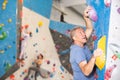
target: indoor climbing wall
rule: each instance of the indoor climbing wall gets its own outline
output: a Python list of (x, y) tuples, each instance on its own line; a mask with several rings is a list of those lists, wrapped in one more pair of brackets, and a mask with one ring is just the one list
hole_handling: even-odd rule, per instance
[(120, 66), (120, 37), (119, 32), (120, 34), (119, 30), (120, 32), (120, 22), (119, 24), (120, 18), (120, 0), (112, 0), (111, 8), (110, 23), (109, 29), (108, 44), (108, 48), (107, 46), (108, 50), (107, 55), (106, 67), (105, 76), (105, 80), (119, 80), (120, 78), (119, 74)]
[(16, 47), (17, 43), (17, 39), (16, 24), (16, 0), (12, 1), (13, 0), (0, 0), (0, 78), (7, 72), (8, 72), (15, 63), (16, 62), (17, 46)]
[[(34, 67), (35, 65), (34, 61), (40, 53), (42, 54), (44, 58), (40, 68), (42, 71), (42, 75), (46, 76), (48, 78), (43, 78), (40, 76), (36, 77), (40, 80), (72, 80), (72, 73), (71, 66), (69, 62), (69, 48), (71, 44), (71, 42), (69, 38), (69, 34), (70, 30), (75, 26), (70, 24), (69, 24), (50, 20), (50, 16), (52, 4), (52, 0), (35, 0), (37, 1), (29, 0), (24, 0), (23, 2), (22, 11), (20, 11), (20, 17), (22, 22), (20, 30), (21, 32), (20, 38), (21, 42), (21, 48), (19, 58), (24, 59), (22, 62), (18, 60), (18, 63), (20, 67), (17, 71), (9, 76), (6, 80), (27, 80), (25, 79), (24, 79), (28, 72), (29, 67)], [(119, 47), (119, 25), (118, 21), (120, 21), (120, 1), (116, 0), (112, 1), (112, 6), (111, 4), (111, 0), (87, 0), (87, 4), (93, 7), (93, 8), (94, 9), (89, 12), (90, 16), (89, 16), (93, 22), (94, 26), (94, 30), (92, 34), (92, 39), (89, 40), (94, 41), (90, 46), (91, 51), (93, 48), (93, 46), (96, 50), (97, 47), (102, 49), (105, 53), (101, 57), (97, 58), (96, 62), (97, 68), (98, 66), (97, 73), (98, 75), (96, 76), (97, 80), (110, 80), (108, 79), (114, 80), (118, 80), (119, 78), (118, 72), (119, 68), (119, 58), (120, 60)], [(4, 75), (15, 63), (16, 59), (16, 55), (17, 51), (16, 42), (17, 33), (16, 28), (16, 1), (12, 2), (14, 1), (1, 0), (0, 3), (1, 8), (0, 9), (0, 62), (0, 76)], [(29, 78), (30, 80), (34, 80), (34, 71), (31, 71)], [(22, 3), (22, 0), (18, 0), (21, 1)], [(111, 11), (111, 16), (110, 14)], [(94, 46), (93, 45), (94, 42)]]
[(101, 48), (103, 50), (103, 54), (99, 57), (97, 58), (95, 64), (96, 62), (96, 65), (98, 68), (96, 72), (97, 72), (97, 77), (96, 75), (97, 80), (104, 80), (104, 76), (106, 68), (105, 70), (106, 63), (105, 65), (106, 61), (106, 55), (110, 53), (107, 53), (107, 46), (108, 42), (107, 44), (108, 39), (109, 25), (110, 12), (111, 4), (111, 0), (87, 0), (87, 3), (88, 5), (93, 7), (93, 11), (92, 9), (89, 13), (90, 16), (89, 16), (93, 22), (94, 26), (94, 30), (92, 35), (94, 42), (94, 49), (99, 48)]
[(61, 64), (72, 74), (72, 71), (71, 66), (69, 60), (70, 47), (72, 42), (69, 36), (70, 31), (73, 27), (74, 28), (75, 25), (65, 23), (61, 22), (54, 21), (50, 21), (50, 28), (51, 32), (55, 45), (57, 52), (58, 53)]
[[(31, 0), (24, 0), (23, 3), (22, 14), (22, 18), (21, 35), (21, 52), (19, 57), (22, 58), (24, 58), (24, 61), (20, 62), (20, 66), (19, 70), (18, 70), (13, 74), (10, 76), (14, 76), (14, 80), (27, 80), (25, 79), (24, 79), (28, 73), (29, 66), (30, 67), (34, 67), (35, 65), (34, 61), (40, 53), (44, 56), (43, 62), (40, 67), (41, 70), (44, 70), (40, 73), (42, 73), (42, 75), (46, 76), (46, 78), (42, 78), (39, 74), (37, 78), (40, 80), (72, 80), (72, 76), (68, 71), (68, 70), (64, 68), (60, 61), (59, 56), (56, 50), (55, 45), (52, 38), (49, 28), (50, 22), (49, 17), (50, 19), (50, 13), (52, 5), (52, 0), (49, 0), (49, 4), (48, 1), (38, 0), (35, 1)], [(29, 78), (30, 80), (34, 80), (34, 71), (31, 71)], [(11, 77), (9, 77), (5, 80), (10, 80)]]

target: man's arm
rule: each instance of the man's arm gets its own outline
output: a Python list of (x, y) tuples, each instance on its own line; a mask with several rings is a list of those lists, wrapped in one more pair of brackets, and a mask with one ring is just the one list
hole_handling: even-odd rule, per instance
[(91, 7), (87, 7), (84, 12), (83, 18), (84, 18), (86, 26), (86, 31), (85, 31), (87, 39), (89, 39), (89, 37), (90, 37), (93, 30), (93, 26), (91, 20), (90, 20), (88, 12), (91, 10)]
[(90, 74), (93, 70), (96, 58), (97, 57), (101, 55), (103, 53), (101, 49), (96, 49), (93, 54), (93, 55), (88, 63), (85, 61), (80, 62), (79, 65), (80, 68), (84, 74), (84, 75), (89, 76)]
[(85, 61), (80, 62), (80, 64), (79, 65), (81, 69), (84, 74), (84, 75), (89, 76), (90, 74), (93, 70), (95, 62), (95, 57), (92, 57), (88, 63)]

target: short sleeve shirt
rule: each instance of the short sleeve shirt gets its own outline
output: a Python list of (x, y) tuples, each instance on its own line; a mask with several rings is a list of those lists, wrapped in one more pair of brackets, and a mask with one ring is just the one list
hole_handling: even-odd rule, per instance
[(79, 63), (83, 61), (87, 61), (88, 62), (91, 58), (92, 55), (90, 51), (87, 46), (81, 47), (77, 45), (72, 45), (70, 48), (70, 62), (73, 70), (73, 74), (74, 80), (94, 80), (94, 76), (93, 71), (89, 76), (85, 76), (82, 72), (82, 71), (79, 66)]

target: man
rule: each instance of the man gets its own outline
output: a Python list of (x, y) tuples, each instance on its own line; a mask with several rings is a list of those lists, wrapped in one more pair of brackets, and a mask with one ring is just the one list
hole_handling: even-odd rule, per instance
[(84, 31), (85, 30), (79, 27), (75, 27), (77, 28), (72, 29), (70, 35), (73, 41), (73, 45), (71, 45), (70, 50), (70, 61), (73, 71), (73, 76), (74, 80), (94, 80), (94, 74), (93, 70), (95, 63), (96, 57), (100, 56), (102, 54), (102, 50), (100, 49), (96, 49), (93, 54), (93, 56), (87, 46), (85, 45), (87, 41), (87, 40), (91, 35), (93, 28), (91, 21), (88, 16), (89, 16), (89, 12), (91, 9), (91, 7), (87, 7), (84, 12), (84, 16), (83, 17), (85, 21), (86, 25), (86, 30)]

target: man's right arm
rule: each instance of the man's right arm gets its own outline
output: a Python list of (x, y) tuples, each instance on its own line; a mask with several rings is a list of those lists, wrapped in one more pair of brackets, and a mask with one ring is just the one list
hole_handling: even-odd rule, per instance
[(94, 53), (89, 62), (87, 64), (87, 61), (83, 61), (79, 63), (79, 66), (84, 74), (84, 75), (89, 76), (90, 74), (93, 70), (95, 63), (96, 57), (100, 56), (102, 54), (102, 50), (100, 49), (96, 49), (94, 52)]
[(89, 76), (89, 75), (93, 70), (93, 69), (95, 62), (95, 58), (93, 56), (87, 64), (87, 61), (84, 61), (80, 62), (80, 63), (79, 65), (81, 69), (84, 74), (84, 75)]

